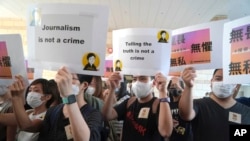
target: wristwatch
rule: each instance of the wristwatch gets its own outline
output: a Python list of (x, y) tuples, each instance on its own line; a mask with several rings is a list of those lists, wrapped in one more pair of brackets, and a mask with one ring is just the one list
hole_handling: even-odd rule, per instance
[(170, 103), (170, 98), (168, 97), (164, 98), (160, 98), (160, 102), (166, 102)]
[(62, 102), (65, 104), (71, 104), (76, 102), (76, 97), (73, 93), (72, 95), (67, 96), (69, 97), (64, 97), (62, 98)]

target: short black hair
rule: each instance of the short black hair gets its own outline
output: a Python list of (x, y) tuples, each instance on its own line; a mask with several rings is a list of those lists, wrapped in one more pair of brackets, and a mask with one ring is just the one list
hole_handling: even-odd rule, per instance
[(91, 83), (93, 76), (92, 75), (78, 74), (77, 75), (78, 79), (82, 85), (83, 82), (87, 82), (89, 85)]
[(213, 73), (213, 77), (215, 74), (218, 70), (223, 70), (220, 68), (216, 69), (215, 69)]
[[(179, 83), (182, 89), (184, 89), (184, 82), (183, 81), (179, 79)], [(167, 89), (170, 89), (172, 82), (172, 80), (170, 80), (168, 84)]]
[(163, 31), (160, 32), (161, 36), (164, 32), (165, 33), (167, 32), (163, 30)]
[(55, 80), (53, 79), (52, 79), (48, 80), (48, 81), (51, 88), (52, 93), (54, 97), (54, 102), (55, 100), (57, 104), (63, 103), (62, 102), (62, 98), (61, 100), (59, 89)]
[(87, 55), (87, 59), (88, 59), (93, 56), (95, 57), (95, 54), (94, 53), (90, 53)]
[(116, 60), (116, 65), (119, 61), (120, 63), (120, 60)]

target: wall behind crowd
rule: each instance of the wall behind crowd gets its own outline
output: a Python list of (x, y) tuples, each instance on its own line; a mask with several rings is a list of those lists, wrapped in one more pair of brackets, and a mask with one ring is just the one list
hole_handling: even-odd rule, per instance
[[(27, 42), (26, 23), (26, 21), (22, 19), (8, 18), (0, 18), (0, 33), (3, 34), (20, 34), (22, 38), (23, 45), (24, 51), (24, 55), (26, 59), (28, 55)], [(201, 70), (196, 72), (198, 75), (195, 81), (194, 92), (194, 98), (200, 98), (205, 96), (207, 92), (210, 92), (211, 90), (210, 85), (210, 81), (212, 77), (213, 71), (214, 70)], [(239, 92), (237, 97), (243, 96), (250, 97), (250, 85), (243, 84)], [(55, 73), (54, 71), (44, 70), (41, 75), (42, 75), (42, 77), (49, 79), (53, 79), (55, 75)], [(109, 32), (107, 38), (108, 36), (107, 42), (107, 54), (108, 56), (110, 52), (108, 52), (109, 49), (110, 51), (112, 40), (111, 32)]]
[(8, 18), (0, 18), (0, 33), (3, 34), (20, 34), (21, 36), (24, 49), (24, 56), (27, 57), (27, 40), (26, 21), (22, 19)]

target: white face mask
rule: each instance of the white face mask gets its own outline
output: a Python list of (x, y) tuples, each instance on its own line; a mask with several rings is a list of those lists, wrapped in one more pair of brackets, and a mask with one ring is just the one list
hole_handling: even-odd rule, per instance
[(74, 95), (78, 95), (80, 90), (78, 85), (72, 84), (72, 92)]
[(136, 97), (139, 98), (144, 98), (149, 95), (152, 91), (152, 83), (148, 82), (149, 83), (139, 82), (141, 81), (136, 81), (136, 82), (132, 84), (132, 90)]
[(0, 96), (1, 96), (5, 95), (8, 91), (8, 90), (7, 86), (1, 85), (0, 86)]
[(223, 84), (223, 82), (212, 82), (212, 90), (216, 97), (221, 98), (226, 98), (232, 95), (233, 95), (234, 90), (236, 86), (236, 84)]
[(86, 91), (87, 94), (93, 95), (95, 92), (95, 88), (91, 86), (88, 86), (87, 90)]
[(42, 102), (41, 98), (43, 95), (39, 93), (35, 92), (29, 92), (27, 96), (26, 100), (29, 106), (30, 105), (33, 109), (40, 106), (41, 104), (42, 106), (43, 100)]

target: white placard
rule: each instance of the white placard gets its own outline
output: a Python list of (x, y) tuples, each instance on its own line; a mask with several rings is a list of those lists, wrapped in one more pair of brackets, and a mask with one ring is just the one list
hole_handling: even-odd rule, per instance
[[(139, 29), (133, 28), (128, 29), (122, 29), (113, 31), (113, 67), (114, 71), (120, 71), (126, 75), (143, 75), (154, 76), (157, 72), (161, 72), (166, 75), (167, 75), (169, 71), (170, 61), (169, 63), (170, 58), (171, 44), (171, 31), (164, 29), (149, 29), (151, 28), (146, 29), (140, 28)], [(161, 39), (161, 32), (162, 34), (163, 39)]]
[(38, 68), (56, 71), (62, 66), (66, 66), (73, 72), (83, 74), (98, 75), (102, 76), (104, 73), (105, 56), (108, 21), (108, 7), (104, 6), (73, 4), (41, 4), (37, 5), (30, 6), (30, 17), (35, 16), (28, 21), (28, 37), (29, 59), (29, 65), (35, 68)]
[(224, 28), (223, 50), (223, 77), (224, 77), (223, 81), (226, 83), (241, 84), (250, 83), (250, 16), (249, 16), (247, 17), (246, 17), (235, 20), (225, 23)]
[(184, 68), (188, 66), (192, 66), (198, 70), (209, 69), (222, 68), (222, 50), (223, 40), (222, 42), (223, 36), (223, 25), (228, 20), (219, 21), (201, 24), (174, 30), (173, 29), (172, 38), (173, 36), (172, 42), (171, 65), (170, 72), (181, 72)]
[(4, 85), (8, 86), (8, 85), (12, 84), (15, 78), (15, 75), (22, 75), (26, 81), (28, 80), (27, 75), (27, 73), (25, 63), (24, 54), (22, 44), (21, 36), (18, 34), (3, 34), (1, 35), (0, 36), (0, 85)]

